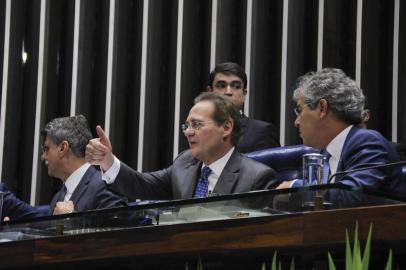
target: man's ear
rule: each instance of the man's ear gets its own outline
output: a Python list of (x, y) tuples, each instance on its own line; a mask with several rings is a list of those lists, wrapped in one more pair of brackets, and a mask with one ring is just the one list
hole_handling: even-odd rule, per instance
[(323, 118), (328, 114), (329, 110), (329, 105), (327, 100), (323, 98), (321, 99), (320, 99), (319, 103), (320, 117)]
[(226, 120), (223, 124), (224, 132), (224, 136), (222, 137), (225, 137), (230, 136), (233, 130), (234, 123), (233, 123), (232, 119), (230, 119)]
[(60, 156), (64, 156), (68, 151), (70, 147), (69, 142), (65, 140), (64, 140), (60, 143), (58, 153)]
[(213, 92), (213, 88), (212, 87), (208, 85), (206, 89), (207, 89), (207, 92)]

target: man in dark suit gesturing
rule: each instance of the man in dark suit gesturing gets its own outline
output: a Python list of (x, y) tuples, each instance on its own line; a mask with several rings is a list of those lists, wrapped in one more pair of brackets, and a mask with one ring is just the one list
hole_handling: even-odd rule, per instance
[(59, 118), (54, 119), (47, 124), (42, 132), (44, 138), (43, 153), (41, 157), (47, 166), (49, 175), (61, 179), (63, 183), (63, 187), (53, 198), (50, 205), (50, 214), (58, 214), (95, 209), (125, 206), (126, 204), (120, 197), (107, 190), (105, 183), (101, 178), (101, 172), (85, 161), (85, 152), (86, 146), (92, 135), (88, 127), (87, 122), (83, 115)]
[(90, 141), (86, 150), (86, 158), (90, 163), (100, 165), (104, 173), (105, 180), (112, 185), (111, 188), (132, 199), (180, 199), (205, 197), (211, 193), (216, 194), (228, 194), (276, 187), (275, 173), (271, 168), (245, 157), (236, 150), (234, 146), (238, 140), (239, 134), (238, 110), (229, 98), (206, 92), (198, 96), (195, 100), (195, 104), (191, 109), (185, 123), (181, 127), (188, 141), (190, 149), (180, 153), (171, 166), (165, 169), (148, 173), (137, 172), (118, 160), (112, 153), (111, 143), (104, 133), (100, 126), (96, 127), (99, 138)]
[[(300, 78), (297, 89), (294, 91), (293, 98), (296, 103), (295, 112), (297, 116), (294, 124), (299, 130), (304, 144), (310, 146), (321, 149), (329, 156), (329, 166), (331, 174), (338, 172), (363, 168), (368, 166), (384, 164), (398, 161), (399, 159), (393, 146), (377, 131), (360, 128), (365, 99), (363, 92), (352, 79), (345, 75), (342, 70), (330, 68), (325, 68), (315, 73), (311, 72)], [(406, 196), (406, 183), (400, 179), (400, 167), (393, 166), (388, 168), (379, 168), (359, 171), (336, 176), (332, 181), (359, 188), (389, 193), (401, 196)], [(302, 185), (302, 180), (298, 179), (283, 183), (277, 188), (283, 188)]]
[(50, 205), (48, 214), (44, 212), (45, 207), (34, 207), (17, 198), (14, 194), (10, 192), (4, 184), (0, 183), (0, 189), (4, 194), (4, 200), (2, 216), (12, 220), (22, 218), (34, 217), (38, 216), (69, 213), (73, 211), (83, 211), (95, 209), (125, 206), (126, 204), (125, 200), (107, 190), (105, 182), (101, 178), (101, 172), (85, 161), (85, 148), (92, 135), (88, 127), (86, 119), (82, 114), (78, 116), (66, 117), (53, 119), (47, 124), (42, 132), (44, 139), (44, 143), (42, 147), (42, 159), (48, 168), (48, 175), (61, 179), (64, 185), (60, 191), (54, 195)]
[(254, 119), (246, 116), (243, 112), (244, 103), (247, 92), (247, 76), (245, 72), (238, 64), (230, 62), (226, 62), (217, 65), (210, 74), (207, 89), (209, 92), (213, 92), (217, 94), (229, 96), (238, 108), (240, 112), (241, 132), (241, 136), (236, 146), (241, 153), (246, 153), (258, 150), (280, 146), (278, 132), (276, 127), (270, 123)]

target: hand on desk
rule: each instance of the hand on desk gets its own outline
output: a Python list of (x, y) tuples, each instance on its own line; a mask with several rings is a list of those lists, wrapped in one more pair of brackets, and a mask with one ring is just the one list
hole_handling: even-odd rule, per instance
[(53, 212), (53, 215), (57, 215), (64, 214), (72, 213), (74, 210), (74, 205), (72, 201), (69, 201), (65, 202), (57, 202)]
[(277, 185), (276, 189), (280, 189), (289, 188), (291, 187), (293, 181), (286, 181), (282, 182), (278, 187)]

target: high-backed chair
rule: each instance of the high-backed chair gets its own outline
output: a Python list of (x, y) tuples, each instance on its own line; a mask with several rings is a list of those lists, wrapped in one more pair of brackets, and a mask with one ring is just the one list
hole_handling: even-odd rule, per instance
[(302, 165), (302, 155), (309, 153), (319, 153), (320, 150), (310, 147), (302, 145), (292, 145), (290, 146), (279, 147), (266, 149), (248, 153), (246, 155), (251, 158), (255, 160), (265, 164), (274, 169), (277, 173), (277, 179), (281, 181), (290, 180), (301, 177)]

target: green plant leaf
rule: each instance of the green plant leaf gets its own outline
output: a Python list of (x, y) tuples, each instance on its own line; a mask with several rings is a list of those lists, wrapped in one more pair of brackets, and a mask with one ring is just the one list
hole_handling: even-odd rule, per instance
[(290, 264), (290, 268), (289, 269), (291, 270), (295, 270), (295, 261), (293, 256)]
[(385, 269), (386, 270), (391, 270), (392, 268), (392, 250), (390, 249), (387, 263)]
[(336, 270), (333, 260), (329, 252), (328, 251), (328, 256), (329, 270)]
[(358, 222), (356, 222), (356, 225), (354, 239), (353, 253), (352, 264), (353, 262), (351, 270), (360, 269), (361, 269), (362, 265), (361, 254), (360, 249), (360, 245), (358, 235)]
[(201, 257), (198, 258), (197, 270), (203, 270), (203, 267)]
[(274, 270), (278, 270), (277, 268), (276, 259), (277, 255), (277, 251), (275, 251), (273, 256), (271, 269)]
[(369, 229), (368, 235), (367, 238), (367, 242), (366, 242), (364, 251), (362, 259), (362, 270), (368, 270), (370, 258), (371, 245), (372, 229), (372, 224), (371, 222)]
[(349, 237), (348, 231), (347, 229), (345, 230), (346, 234), (346, 247), (345, 264), (346, 264), (345, 267), (346, 270), (350, 270), (352, 267), (352, 252)]

